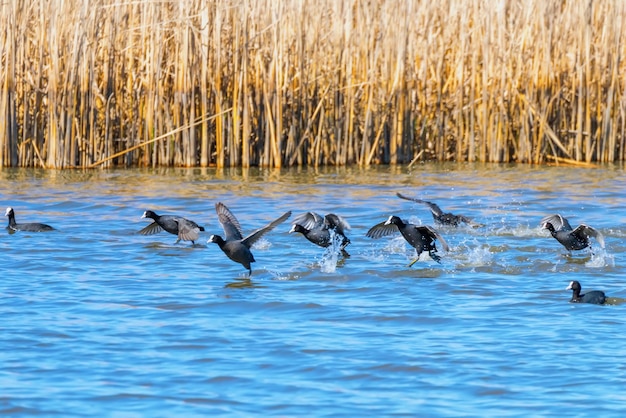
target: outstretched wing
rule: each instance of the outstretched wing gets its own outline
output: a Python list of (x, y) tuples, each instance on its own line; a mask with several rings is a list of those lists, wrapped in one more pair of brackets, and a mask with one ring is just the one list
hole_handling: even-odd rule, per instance
[(437, 204), (419, 199), (415, 198), (408, 197), (400, 193), (396, 193), (399, 198), (411, 201), (418, 203), (427, 205), (431, 211), (435, 216), (439, 216), (443, 215), (443, 211), (441, 209)]
[(288, 211), (278, 218), (267, 225), (255, 231), (242, 240), (242, 243), (249, 247), (250, 247), (262, 237), (266, 233), (270, 231), (283, 222), (291, 216), (292, 211)]
[(330, 213), (324, 216), (324, 223), (327, 228), (331, 230), (334, 230), (339, 233), (343, 235), (345, 229), (349, 230), (350, 226), (348, 222), (342, 217), (332, 213)]
[(200, 230), (197, 224), (184, 218), (179, 218), (174, 219), (178, 224), (178, 238), (184, 241), (189, 241), (196, 242), (199, 238), (199, 232)]
[(386, 225), (387, 221), (384, 221), (377, 224), (370, 228), (366, 234), (367, 237), (376, 239), (396, 233), (400, 232), (398, 228), (395, 224), (390, 223)]
[(600, 245), (601, 248), (605, 248), (605, 244), (603, 235), (598, 231), (592, 227), (588, 226), (584, 224), (580, 224), (576, 229), (572, 231), (572, 234), (576, 236), (579, 239), (587, 237), (591, 237), (595, 238)]
[(198, 228), (200, 232), (201, 231), (205, 231), (205, 228), (202, 226), (201, 226), (194, 221), (189, 219), (183, 218), (181, 219), (183, 219), (193, 227)]
[(142, 235), (151, 235), (156, 234), (164, 230), (163, 229), (157, 222), (153, 222), (141, 229), (141, 230), (137, 232)]
[(545, 228), (545, 223), (550, 223), (554, 227), (555, 231), (572, 231), (572, 228), (567, 219), (559, 214), (553, 214), (555, 215), (550, 215), (543, 218), (540, 223)]
[(297, 224), (309, 230), (314, 229), (322, 228), (324, 224), (324, 218), (318, 214), (314, 212), (306, 212), (306, 213), (299, 215), (293, 219), (292, 224)]
[(242, 229), (237, 219), (227, 207), (223, 203), (219, 202), (215, 204), (216, 212), (218, 216), (218, 219), (222, 226), (225, 234), (225, 238), (227, 241), (234, 240), (242, 240)]

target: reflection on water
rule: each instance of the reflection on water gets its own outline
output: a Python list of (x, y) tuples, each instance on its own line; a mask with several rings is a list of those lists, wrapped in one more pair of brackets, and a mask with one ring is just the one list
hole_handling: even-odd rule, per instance
[(247, 278), (240, 278), (228, 283), (226, 283), (225, 287), (230, 288), (242, 289), (245, 288), (260, 288), (267, 287), (262, 284), (262, 283), (251, 280), (252, 279), (245, 277)]
[[(68, 415), (80, 410), (93, 415), (308, 415), (313, 407), (316, 415), (570, 415), (573, 398), (580, 414), (621, 415), (625, 401), (620, 391), (626, 380), (616, 365), (624, 363), (623, 309), (626, 298), (624, 259), (626, 228), (623, 167), (609, 166), (591, 169), (463, 163), (361, 168), (355, 167), (268, 169), (177, 168), (92, 171), (1, 170), (0, 192), (5, 206), (14, 207), (20, 219), (43, 221), (59, 229), (55, 233), (0, 233), (3, 334), (1, 346), (3, 411)], [(213, 207), (220, 200), (229, 206), (247, 232), (264, 225), (286, 211), (336, 213), (349, 221), (349, 257), (342, 256), (336, 247), (325, 249), (289, 232), (289, 220), (270, 233), (255, 247), (251, 278), (242, 266), (227, 259), (217, 246), (205, 244), (210, 234), (223, 233)], [(397, 192), (437, 203), (445, 211), (466, 215), (485, 226), (437, 227), (451, 248), (438, 264), (426, 255), (408, 269), (416, 251), (399, 236), (371, 240), (364, 235), (371, 226), (395, 214), (413, 223), (432, 225), (433, 219), (427, 206), (397, 198)], [(542, 217), (559, 212), (574, 224), (587, 223), (604, 233), (607, 249), (569, 253), (538, 224)], [(138, 235), (147, 222), (139, 217), (147, 210), (190, 217), (206, 228), (197, 244), (178, 243), (172, 234)], [(608, 296), (607, 307), (568, 303), (572, 292), (564, 290), (571, 279), (580, 281), (584, 289), (604, 291)]]

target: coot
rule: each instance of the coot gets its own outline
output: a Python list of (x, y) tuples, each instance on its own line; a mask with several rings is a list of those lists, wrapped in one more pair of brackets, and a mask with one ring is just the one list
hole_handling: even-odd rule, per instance
[(569, 302), (578, 303), (605, 304), (606, 299), (605, 292), (595, 290), (581, 295), (581, 284), (577, 281), (571, 281), (569, 285), (565, 290), (572, 290), (573, 295)]
[(590, 237), (594, 237), (603, 249), (604, 247), (604, 237), (599, 231), (583, 223), (573, 230), (567, 219), (559, 214), (555, 214), (544, 217), (541, 221), (542, 228), (550, 231), (551, 235), (569, 251), (576, 250), (581, 250), (590, 246)]
[(244, 238), (240, 224), (232, 212), (222, 203), (218, 202), (215, 206), (219, 221), (223, 228), (225, 236), (224, 238), (218, 235), (211, 235), (207, 243), (216, 243), (225, 254), (232, 260), (243, 265), (247, 269), (250, 275), (252, 274), (251, 263), (255, 261), (254, 257), (249, 248), (262, 237), (266, 233), (270, 231), (283, 222), (291, 215), (291, 211), (287, 212), (267, 225), (255, 231)]
[(379, 238), (399, 231), (408, 243), (416, 249), (417, 255), (416, 259), (409, 264), (409, 268), (418, 260), (421, 253), (427, 251), (432, 259), (440, 264), (441, 257), (436, 254), (437, 250), (435, 244), (435, 240), (439, 240), (444, 250), (448, 251), (449, 247), (441, 235), (433, 228), (429, 226), (419, 226), (405, 222), (396, 216), (390, 216), (387, 220), (372, 227), (365, 235), (371, 238)]
[(345, 230), (351, 228), (346, 220), (340, 216), (331, 213), (327, 214), (323, 217), (314, 212), (307, 212), (295, 218), (292, 223), (292, 227), (288, 233), (299, 232), (308, 240), (315, 245), (326, 248), (332, 245), (335, 238), (339, 241), (340, 248), (344, 256), (349, 256), (345, 248), (351, 241), (345, 236)]
[(412, 201), (418, 203), (423, 204), (428, 206), (432, 214), (433, 218), (435, 222), (440, 225), (445, 225), (457, 227), (461, 223), (465, 223), (473, 227), (479, 227), (483, 225), (475, 223), (472, 219), (462, 215), (455, 215), (451, 213), (444, 213), (438, 205), (434, 203), (415, 198), (408, 197), (400, 193), (396, 193), (399, 198)]
[(5, 214), (8, 218), (8, 224), (7, 229), (11, 232), (19, 231), (36, 232), (40, 232), (51, 231), (55, 229), (47, 224), (39, 223), (16, 223), (14, 209), (11, 207), (7, 207)]
[(195, 222), (179, 216), (171, 215), (159, 215), (150, 210), (144, 212), (141, 218), (149, 218), (154, 221), (139, 231), (139, 234), (146, 235), (150, 235), (158, 233), (164, 230), (178, 237), (176, 243), (182, 240), (185, 241), (191, 241), (193, 245), (199, 237), (199, 231), (205, 231), (204, 227), (200, 226)]

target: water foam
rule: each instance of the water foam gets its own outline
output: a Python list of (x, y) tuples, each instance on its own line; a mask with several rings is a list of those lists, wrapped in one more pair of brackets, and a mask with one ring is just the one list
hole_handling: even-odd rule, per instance
[(596, 268), (607, 267), (614, 267), (615, 265), (614, 255), (607, 253), (605, 249), (595, 250), (594, 248), (594, 252), (590, 254), (591, 256), (590, 260), (585, 263), (586, 267)]
[(330, 230), (331, 245), (325, 249), (324, 253), (320, 261), (319, 260), (320, 271), (324, 273), (333, 273), (337, 270), (337, 265), (341, 252), (342, 237), (340, 235), (336, 234), (334, 230)]

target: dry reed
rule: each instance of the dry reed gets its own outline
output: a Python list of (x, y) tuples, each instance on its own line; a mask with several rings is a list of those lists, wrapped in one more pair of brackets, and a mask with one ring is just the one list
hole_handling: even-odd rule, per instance
[(40, 166), (53, 168), (109, 166), (266, 166), (413, 163), (418, 160), (508, 162), (612, 162), (625, 160), (626, 106), (625, 30), (626, 2), (610, 0), (586, 1), (532, 0), (357, 1), (317, 0), (144, 1), (100, 0), (5, 0), (0, 3), (0, 66), (0, 166)]

